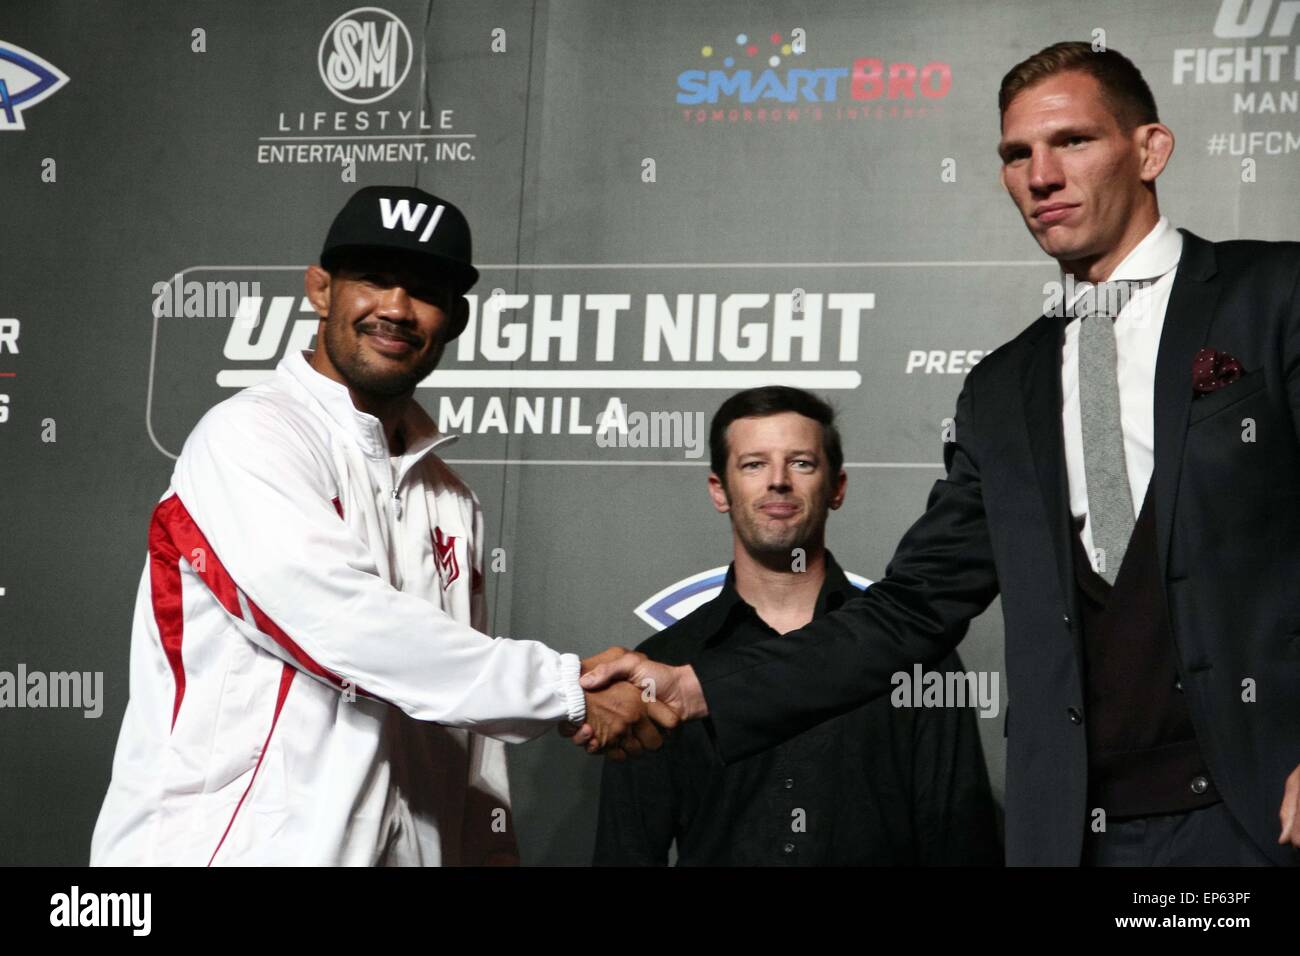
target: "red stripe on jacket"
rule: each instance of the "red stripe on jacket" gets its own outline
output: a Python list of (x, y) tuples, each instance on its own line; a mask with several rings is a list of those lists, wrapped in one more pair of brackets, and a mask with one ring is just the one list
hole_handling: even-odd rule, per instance
[(283, 665), (279, 688), (271, 725), (248, 784), (240, 798), (222, 835), (207, 864), (210, 867), (226, 838), (246, 798), (250, 792), (268, 748), (290, 687), (297, 671), (287, 663)]
[[(232, 617), (243, 619), (239, 598), (240, 590), (178, 496), (173, 494), (160, 503), (154, 510), (149, 536), (151, 583), (154, 613), (163, 649), (176, 683), (172, 722), (173, 729), (184, 696), (186, 681), (182, 651), (184, 626), (179, 560), (183, 557), (217, 600)], [(315, 661), (245, 593), (245, 599), (256, 627), (289, 654), (301, 669), (341, 689), (349, 689), (369, 697), (374, 696), (347, 682)]]

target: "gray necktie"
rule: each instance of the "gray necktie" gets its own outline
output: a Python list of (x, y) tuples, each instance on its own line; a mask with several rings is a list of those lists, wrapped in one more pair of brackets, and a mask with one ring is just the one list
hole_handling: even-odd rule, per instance
[[(1132, 499), (1125, 461), (1117, 376), (1117, 352), (1113, 318), (1103, 310), (1098, 314), (1082, 316), (1078, 343), (1079, 393), (1083, 448), (1089, 515), (1094, 549), (1094, 564), (1099, 575), (1113, 585), (1124, 556), (1135, 522)], [(1109, 301), (1102, 284), (1097, 284), (1095, 301), (1099, 304)]]

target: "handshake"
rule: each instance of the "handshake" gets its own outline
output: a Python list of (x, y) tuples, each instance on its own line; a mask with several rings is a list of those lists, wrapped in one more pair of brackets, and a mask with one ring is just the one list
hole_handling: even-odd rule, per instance
[(580, 682), (586, 697), (586, 720), (581, 726), (566, 722), (560, 724), (559, 732), (592, 754), (602, 753), (614, 761), (640, 755), (645, 750), (658, 750), (662, 743), (661, 731), (673, 730), (682, 720), (698, 719), (708, 714), (703, 694), (693, 669), (689, 665), (676, 667), (651, 661), (644, 655), (617, 646), (582, 661)]

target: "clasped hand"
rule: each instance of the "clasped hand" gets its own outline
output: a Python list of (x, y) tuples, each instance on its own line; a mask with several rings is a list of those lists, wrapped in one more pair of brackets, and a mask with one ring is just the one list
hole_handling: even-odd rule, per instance
[(620, 647), (612, 648), (583, 660), (581, 681), (586, 697), (586, 720), (581, 726), (566, 722), (559, 724), (560, 733), (591, 753), (602, 753), (616, 761), (660, 748), (663, 742), (662, 731), (673, 730), (683, 718), (683, 707), (674, 703), (677, 669), (651, 661), (643, 655)]

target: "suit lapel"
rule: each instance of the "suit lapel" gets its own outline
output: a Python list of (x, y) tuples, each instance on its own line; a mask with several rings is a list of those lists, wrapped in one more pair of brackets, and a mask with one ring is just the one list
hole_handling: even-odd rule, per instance
[(1046, 513), (1059, 576), (1067, 606), (1073, 607), (1072, 567), (1069, 540), (1070, 529), (1068, 487), (1065, 474), (1062, 422), (1061, 355), (1065, 318), (1039, 320), (1044, 323), (1043, 330), (1031, 347), (1026, 374), (1022, 377), (1023, 404), (1034, 465)]
[(1154, 470), (1157, 546), (1162, 579), (1166, 579), (1173, 513), (1192, 398), (1192, 362), (1197, 351), (1205, 345), (1220, 290), (1212, 244), (1181, 228), (1184, 244), (1165, 315), (1157, 357), (1154, 386)]

